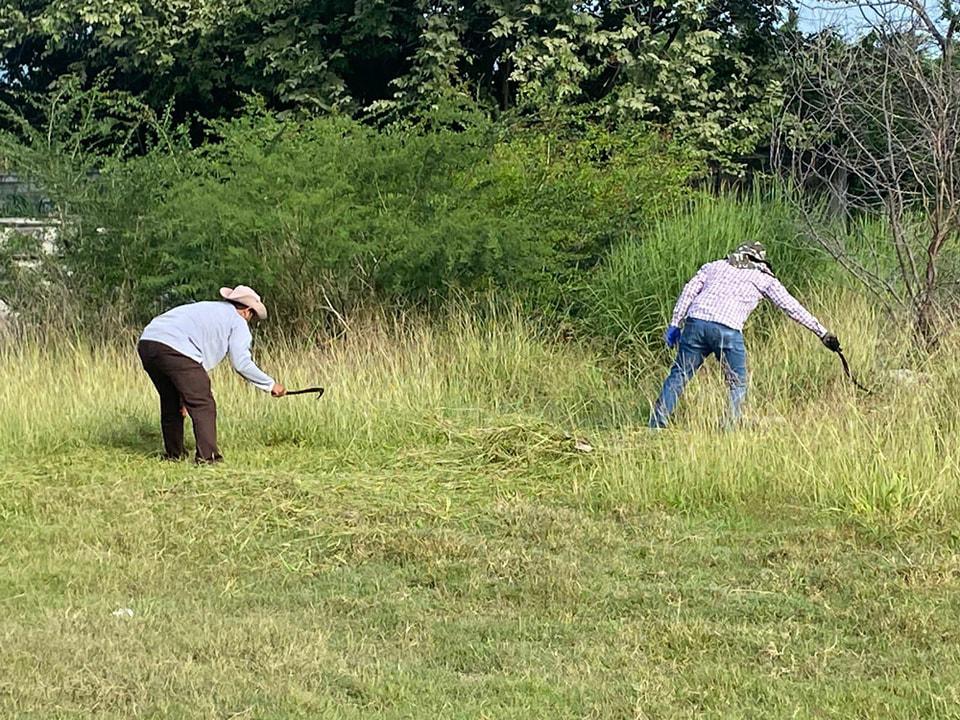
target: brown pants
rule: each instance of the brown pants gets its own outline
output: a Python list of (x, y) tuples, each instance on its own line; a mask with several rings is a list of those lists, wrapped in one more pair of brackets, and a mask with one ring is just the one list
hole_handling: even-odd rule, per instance
[(217, 447), (216, 412), (216, 403), (212, 394), (209, 376), (202, 365), (161, 343), (150, 341), (139, 341), (137, 350), (144, 368), (155, 386), (160, 398), (161, 425), (166, 457), (170, 459), (181, 459), (185, 458), (183, 418), (180, 408), (185, 408), (192, 420), (196, 442), (196, 462), (215, 462), (222, 459)]

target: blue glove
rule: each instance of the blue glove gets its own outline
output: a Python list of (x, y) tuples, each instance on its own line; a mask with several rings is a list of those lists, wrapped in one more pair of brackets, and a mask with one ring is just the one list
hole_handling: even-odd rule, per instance
[(668, 348), (674, 348), (680, 340), (681, 332), (680, 328), (674, 325), (668, 327), (665, 333), (665, 341)]

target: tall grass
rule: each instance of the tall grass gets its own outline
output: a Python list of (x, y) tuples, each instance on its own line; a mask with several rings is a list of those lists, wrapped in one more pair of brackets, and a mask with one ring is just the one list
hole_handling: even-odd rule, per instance
[[(684, 396), (672, 430), (648, 433), (644, 422), (670, 359), (665, 353), (640, 350), (626, 362), (615, 363), (589, 348), (551, 338), (513, 309), (490, 314), (482, 321), (467, 312), (450, 311), (443, 320), (380, 320), (323, 346), (280, 342), (259, 351), (262, 364), (289, 386), (322, 383), (329, 389), (321, 401), (304, 398), (271, 399), (250, 388), (224, 368), (213, 374), (220, 409), (222, 444), (231, 466), (239, 468), (277, 461), (296, 466), (297, 461), (382, 467), (404, 464), (427, 472), (444, 467), (520, 467), (546, 494), (597, 507), (775, 507), (786, 512), (795, 504), (836, 512), (879, 524), (939, 521), (960, 508), (955, 478), (960, 452), (951, 440), (960, 420), (960, 400), (947, 390), (960, 373), (948, 339), (942, 352), (906, 380), (894, 380), (892, 370), (910, 366), (894, 334), (865, 299), (845, 290), (809, 294), (812, 306), (842, 338), (855, 369), (876, 388), (872, 396), (861, 395), (842, 377), (839, 364), (813, 336), (783, 319), (771, 318), (772, 332), (747, 334), (753, 382), (749, 410), (739, 432), (721, 431), (726, 395), (716, 364), (710, 361)], [(137, 362), (133, 339), (95, 347), (73, 337), (41, 340), (20, 337), (3, 343), (0, 354), (5, 380), (0, 387), (0, 450), (6, 465), (106, 453), (115, 463), (140, 462), (160, 452), (155, 394)], [(587, 439), (594, 452), (577, 450), (577, 439)]]
[(680, 205), (635, 237), (616, 246), (590, 282), (587, 292), (592, 332), (629, 343), (649, 339), (660, 332), (684, 283), (706, 262), (724, 257), (742, 243), (758, 241), (765, 243), (777, 274), (788, 287), (798, 289), (816, 283), (824, 284), (835, 279), (832, 269), (823, 256), (801, 238), (801, 229), (787, 204), (776, 191), (759, 188), (741, 197), (702, 195)]
[(754, 378), (750, 411), (740, 431), (720, 431), (725, 392), (714, 363), (692, 385), (672, 430), (651, 434), (643, 426), (669, 357), (646, 349), (615, 361), (582, 345), (558, 340), (513, 310), (485, 314), (454, 310), (441, 319), (370, 320), (333, 343), (286, 341), (256, 349), (262, 364), (289, 385), (323, 383), (326, 396), (271, 399), (249, 388), (224, 368), (214, 373), (226, 463), (213, 468), (161, 462), (155, 393), (135, 359), (133, 337), (97, 345), (69, 333), (0, 338), (0, 716), (9, 717), (531, 718), (754, 717), (947, 717), (957, 702), (956, 518), (959, 400), (950, 390), (960, 378), (956, 339), (920, 369), (927, 374), (910, 385), (891, 381), (889, 371), (908, 363), (874, 309), (859, 296), (823, 291), (806, 297), (846, 342), (852, 363), (877, 390), (865, 398), (844, 382), (834, 358), (809, 334), (772, 317), (764, 334), (748, 334)]

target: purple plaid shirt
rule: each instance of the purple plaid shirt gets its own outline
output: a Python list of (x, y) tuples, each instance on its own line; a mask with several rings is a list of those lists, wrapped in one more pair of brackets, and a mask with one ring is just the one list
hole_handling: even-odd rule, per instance
[(716, 322), (737, 330), (742, 330), (747, 318), (763, 298), (770, 300), (795, 321), (822, 338), (828, 330), (793, 297), (776, 278), (759, 270), (735, 268), (724, 259), (705, 264), (686, 285), (681, 293), (674, 309), (671, 324), (677, 326), (687, 317)]

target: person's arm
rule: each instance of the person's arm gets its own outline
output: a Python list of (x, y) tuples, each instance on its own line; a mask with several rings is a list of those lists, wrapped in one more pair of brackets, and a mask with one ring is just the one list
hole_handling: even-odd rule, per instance
[(690, 307), (696, 297), (704, 287), (706, 280), (706, 266), (702, 266), (698, 271), (687, 283), (682, 290), (680, 295), (674, 308), (670, 325), (677, 328), (683, 322)]
[(252, 343), (252, 336), (245, 322), (241, 321), (231, 332), (228, 351), (231, 364), (235, 371), (246, 380), (264, 392), (272, 392), (277, 385), (274, 379), (262, 371), (253, 361), (250, 350)]
[(789, 293), (779, 280), (771, 278), (769, 283), (761, 290), (762, 294), (779, 308), (794, 321), (811, 331), (822, 339), (829, 334), (827, 329)]

